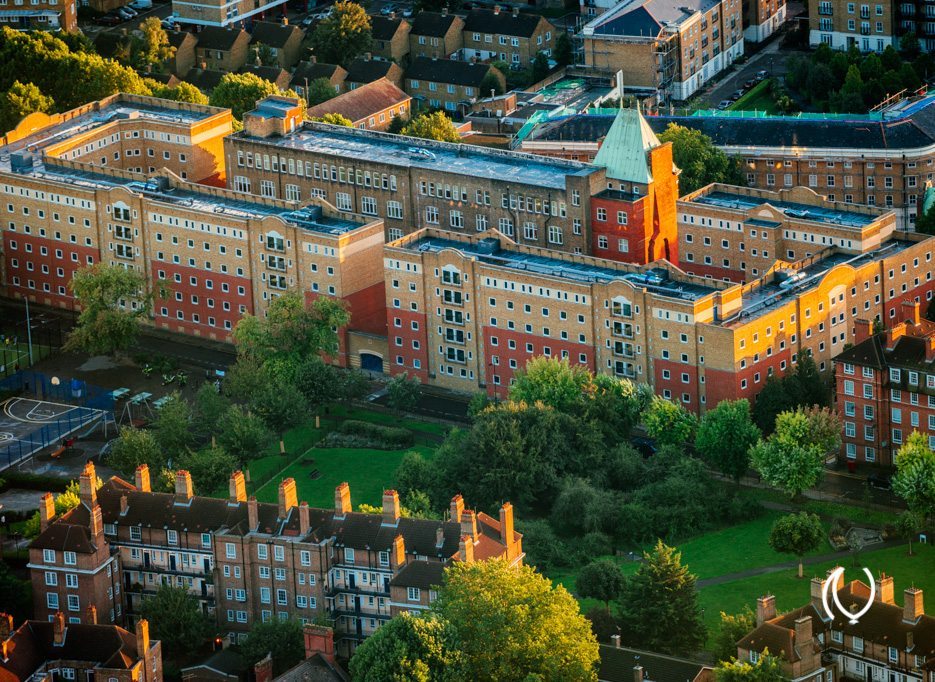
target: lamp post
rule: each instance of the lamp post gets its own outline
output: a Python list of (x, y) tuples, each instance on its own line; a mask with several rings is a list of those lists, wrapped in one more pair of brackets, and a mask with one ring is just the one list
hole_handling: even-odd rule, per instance
[(28, 295), (24, 293), (23, 296), (25, 302), (26, 310), (27, 336), (29, 361), (31, 367), (33, 363), (33, 352), (31, 336), (31, 325), (30, 316)]

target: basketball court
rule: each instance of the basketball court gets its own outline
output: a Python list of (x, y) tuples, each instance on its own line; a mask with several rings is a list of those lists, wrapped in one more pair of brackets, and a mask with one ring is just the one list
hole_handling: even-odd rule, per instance
[(42, 449), (54, 444), (102, 418), (107, 413), (103, 410), (49, 401), (18, 397), (12, 397), (0, 404), (0, 470), (22, 461)]

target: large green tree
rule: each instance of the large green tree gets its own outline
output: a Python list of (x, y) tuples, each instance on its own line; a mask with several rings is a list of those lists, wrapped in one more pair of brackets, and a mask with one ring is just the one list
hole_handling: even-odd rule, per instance
[(935, 512), (935, 452), (929, 447), (926, 436), (922, 432), (914, 431), (896, 453), (896, 472), (892, 480), (892, 490), (905, 501), (910, 510), (922, 516), (923, 518)]
[(415, 408), (421, 395), (421, 383), (416, 375), (411, 377), (405, 372), (392, 377), (388, 382), (386, 386), (388, 394), (388, 405), (399, 412), (405, 412)]
[(433, 615), (418, 618), (405, 611), (380, 628), (357, 648), (349, 664), (352, 679), (356, 682), (381, 682), (392, 681), (431, 682), (454, 679), (452, 669), (460, 664), (461, 655), (454, 643), (454, 628), (444, 620)]
[(170, 44), (168, 36), (158, 17), (149, 16), (140, 23), (139, 29), (142, 33), (142, 48), (140, 53), (141, 61), (145, 64), (161, 69), (165, 61), (174, 56), (176, 48)]
[(749, 467), (749, 451), (762, 435), (759, 429), (752, 421), (749, 402), (745, 399), (732, 401), (728, 400), (722, 401), (713, 409), (706, 412), (702, 418), (696, 435), (695, 444), (698, 451), (707, 461), (722, 473), (738, 482)]
[(643, 414), (643, 422), (649, 435), (661, 444), (681, 445), (693, 438), (697, 424), (697, 418), (685, 409), (682, 405), (658, 396), (654, 396)]
[(45, 96), (35, 84), (30, 82), (24, 84), (17, 80), (10, 87), (0, 98), (0, 125), (3, 131), (9, 131), (16, 127), (23, 118), (35, 112), (50, 113), (54, 111), (55, 104), (52, 98)]
[(157, 411), (153, 424), (153, 434), (162, 452), (175, 463), (175, 458), (187, 451), (194, 443), (192, 424), (192, 412), (190, 404), (178, 392), (171, 394), (161, 408)]
[(146, 464), (152, 473), (160, 471), (167, 465), (167, 458), (164, 452), (160, 448), (152, 431), (137, 429), (130, 426), (125, 426), (120, 429), (118, 437), (113, 443), (106, 459), (108, 465), (124, 475), (133, 475), (137, 466), (141, 464)]
[(765, 649), (758, 657), (755, 663), (737, 660), (722, 660), (715, 669), (715, 677), (717, 682), (783, 682), (788, 679), (782, 669), (782, 663), (780, 659), (769, 654), (769, 650)]
[(711, 138), (697, 130), (672, 123), (659, 136), (660, 141), (673, 143), (673, 161), (681, 171), (679, 178), (679, 189), (681, 194), (687, 194), (715, 182), (738, 185), (745, 184), (738, 160), (728, 156), (714, 145)]
[(81, 351), (91, 354), (104, 354), (115, 355), (129, 348), (136, 339), (142, 322), (149, 314), (156, 295), (163, 297), (167, 295), (164, 287), (155, 292), (147, 292), (145, 277), (137, 270), (101, 263), (97, 263), (77, 270), (68, 285), (82, 308), (75, 326), (66, 339), (64, 349), (70, 351)]
[(805, 511), (780, 517), (774, 524), (769, 535), (769, 544), (777, 553), (792, 554), (798, 559), (798, 577), (803, 578), (803, 559), (804, 555), (817, 549), (822, 545), (824, 538), (824, 529), (818, 516)]
[(224, 490), (224, 486), (229, 479), (230, 475), (238, 466), (237, 459), (219, 446), (202, 448), (196, 451), (188, 450), (183, 452), (173, 460), (173, 466), (177, 469), (187, 470), (191, 475), (196, 494), (211, 496), (220, 490)]
[(542, 356), (529, 359), (524, 369), (516, 371), (514, 383), (509, 388), (509, 399), (515, 402), (525, 402), (529, 404), (540, 402), (562, 412), (577, 414), (581, 414), (586, 392), (591, 392), (593, 385), (593, 376), (586, 367), (577, 364), (572, 365), (566, 357), (561, 359)]
[(161, 85), (153, 89), (153, 96), (180, 102), (204, 105), (209, 104), (209, 98), (200, 90), (195, 86), (189, 83), (183, 81), (172, 87)]
[(644, 560), (635, 574), (626, 581), (619, 602), (619, 617), (624, 641), (635, 646), (662, 653), (686, 655), (701, 648), (705, 640), (705, 629), (702, 621), (695, 576), (681, 562), (681, 554), (659, 540), (652, 552), (644, 553)]
[(334, 4), (331, 14), (317, 25), (310, 38), (311, 47), (319, 62), (346, 65), (360, 55), (369, 50), (372, 42), (371, 20), (363, 6), (349, 0), (340, 0)]
[(245, 640), (240, 646), (240, 653), (248, 670), (268, 655), (272, 657), (274, 677), (280, 675), (293, 667), (305, 658), (305, 650), (302, 624), (295, 619), (281, 620), (276, 619), (266, 622), (255, 622)]
[(585, 565), (579, 573), (576, 582), (576, 589), (580, 597), (597, 599), (605, 603), (605, 609), (609, 610), (609, 603), (618, 599), (623, 588), (625, 580), (624, 576), (618, 564), (612, 560), (607, 558), (597, 560)]
[(459, 134), (451, 119), (442, 110), (421, 114), (410, 120), (402, 129), (401, 134), (407, 136), (453, 143), (459, 143), (461, 139)]
[(263, 421), (258, 415), (244, 410), (241, 406), (233, 405), (228, 410), (218, 421), (219, 434), (217, 440), (224, 449), (233, 456), (240, 466), (250, 460), (267, 455), (266, 449), (270, 442), (272, 435)]
[(192, 412), (192, 425), (194, 437), (202, 441), (207, 441), (218, 435), (218, 422), (230, 406), (230, 400), (225, 396), (220, 394), (211, 382), (204, 382), (195, 395)]
[(722, 611), (720, 613), (720, 625), (713, 638), (713, 644), (712, 651), (715, 661), (730, 661), (737, 656), (737, 642), (753, 630), (756, 625), (756, 616), (749, 606), (745, 606), (741, 612), (733, 614), (728, 614)]
[(293, 384), (283, 382), (274, 384), (270, 381), (262, 390), (252, 397), (250, 405), (253, 410), (264, 422), (268, 428), (278, 436), (280, 447), (280, 453), (285, 453), (284, 435), (286, 431), (297, 426), (308, 418), (308, 409), (303, 394)]
[(282, 91), (272, 82), (264, 79), (253, 73), (240, 74), (230, 73), (224, 75), (216, 87), (212, 90), (209, 101), (212, 106), (227, 108), (231, 109), (233, 117), (239, 120), (243, 118), (244, 113), (253, 109), (258, 101), (270, 95), (284, 95), (292, 97), (298, 97), (293, 90)]
[(337, 96), (337, 91), (328, 78), (321, 77), (313, 80), (309, 82), (306, 92), (306, 99), (310, 107), (327, 101)]
[(186, 588), (162, 585), (154, 595), (143, 600), (140, 607), (140, 615), (149, 621), (154, 639), (160, 640), (165, 653), (171, 657), (192, 653), (200, 648), (210, 633), (211, 626), (195, 598)]

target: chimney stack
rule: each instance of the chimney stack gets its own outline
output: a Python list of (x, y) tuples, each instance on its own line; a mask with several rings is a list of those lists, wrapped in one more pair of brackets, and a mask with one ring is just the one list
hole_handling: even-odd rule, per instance
[(461, 533), (470, 537), (472, 542), (477, 541), (477, 529), (475, 512), (471, 510), (465, 510), (461, 516)]
[(103, 528), (102, 511), (100, 506), (96, 501), (90, 509), (90, 526), (89, 528), (92, 538), (99, 539), (103, 534)]
[(303, 629), (304, 633), (306, 658), (318, 654), (332, 665), (335, 661), (334, 640), (334, 633), (332, 628), (318, 625), (306, 624)]
[(240, 469), (232, 473), (229, 482), (229, 487), (230, 503), (235, 504), (246, 501), (247, 497), (246, 492), (246, 486), (244, 474)]
[(310, 510), (307, 502), (303, 501), (298, 505), (300, 535), (304, 537), (309, 533), (310, 527)]
[(771, 595), (767, 595), (757, 599), (756, 622), (758, 627), (764, 623), (776, 617), (776, 603), (775, 596)]
[(613, 634), (615, 635), (611, 635), (611, 641), (612, 643), (615, 648), (620, 648), (621, 646), (621, 636), (618, 634)]
[(280, 519), (286, 519), (292, 508), (297, 507), (297, 499), (296, 484), (294, 478), (290, 477), (281, 481), (278, 488), (278, 514)]
[(151, 492), (150, 475), (147, 464), (141, 464), (136, 467), (135, 474), (135, 486), (138, 491), (143, 492)]
[(256, 531), (259, 525), (258, 512), (258, 503), (255, 496), (250, 496), (247, 502), (248, 522), (248, 531), (251, 532)]
[(53, 630), (54, 644), (60, 646), (64, 643), (65, 633), (65, 621), (64, 614), (59, 611), (53, 616)]
[(901, 304), (901, 311), (903, 315), (903, 319), (908, 323), (914, 325), (919, 325), (921, 317), (920, 312), (920, 306), (919, 302), (905, 300)]
[(352, 512), (351, 501), (351, 495), (349, 485), (346, 481), (336, 487), (335, 492), (335, 518), (343, 519), (347, 513)]
[(271, 682), (273, 675), (273, 662), (269, 652), (266, 656), (255, 664), (254, 669), (255, 678), (256, 682)]
[(45, 531), (51, 523), (55, 516), (54, 495), (47, 492), (40, 498), (40, 531)]
[(888, 352), (894, 350), (897, 343), (905, 334), (906, 330), (906, 324), (897, 324), (885, 330), (885, 348)]
[(887, 604), (895, 604), (894, 580), (891, 576), (887, 576), (884, 572), (876, 581), (876, 593), (875, 597), (877, 601)]
[(394, 537), (391, 554), (391, 566), (394, 570), (397, 570), (406, 564), (405, 547), (405, 542), (403, 537), (400, 533)]
[(459, 543), (459, 556), (460, 560), (466, 563), (470, 563), (474, 561), (474, 544), (472, 539), (467, 535), (461, 535)]
[(464, 510), (464, 502), (462, 497), (460, 494), (456, 494), (452, 499), (450, 505), (450, 520), (456, 523), (460, 523), (462, 514)]
[(506, 502), (500, 507), (499, 514), (501, 538), (507, 550), (507, 558), (510, 559), (514, 558), (514, 549), (515, 543), (513, 509), (510, 502)]
[(94, 625), (98, 624), (97, 611), (96, 607), (93, 604), (88, 606), (87, 611), (87, 623)]
[(906, 651), (911, 652), (914, 648), (914, 633), (911, 629), (906, 632)]
[(287, 16), (282, 16), (281, 21), (282, 25), (284, 26), (288, 26), (289, 24), (289, 20)]
[(400, 517), (400, 506), (398, 493), (394, 490), (386, 490), (383, 495), (382, 502), (382, 520), (384, 525), (397, 525)]
[(855, 339), (854, 341), (855, 345), (860, 343), (871, 337), (873, 334), (873, 324), (871, 320), (861, 319), (856, 319), (854, 325), (855, 323), (854, 335)]
[(96, 502), (96, 479), (95, 468), (92, 462), (88, 461), (85, 465), (83, 470), (79, 478), (79, 497), (81, 502), (91, 509)]
[(178, 470), (175, 474), (175, 494), (184, 497), (186, 501), (191, 499), (193, 495), (193, 487), (190, 473), (186, 470)]
[(136, 633), (137, 651), (138, 656), (142, 658), (147, 655), (150, 647), (150, 635), (148, 622), (145, 618), (141, 618), (137, 623), (135, 629)]
[(13, 615), (5, 613), (0, 613), (0, 640), (5, 640), (13, 633)]
[(813, 628), (811, 616), (802, 616), (794, 621), (795, 643), (796, 647), (803, 647), (808, 645), (813, 639)]
[(644, 672), (643, 667), (638, 665), (633, 668), (633, 682), (643, 682), (644, 678)]
[(909, 587), (904, 592), (904, 608), (903, 621), (909, 623), (916, 623), (924, 615), (923, 590), (913, 587)]

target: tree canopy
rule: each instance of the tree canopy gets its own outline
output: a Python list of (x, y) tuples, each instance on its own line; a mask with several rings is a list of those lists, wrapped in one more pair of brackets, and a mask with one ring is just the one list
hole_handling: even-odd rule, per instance
[(230, 73), (224, 75), (216, 87), (212, 90), (209, 102), (213, 106), (231, 109), (233, 117), (239, 120), (243, 118), (244, 113), (253, 109), (258, 101), (268, 96), (275, 95), (283, 95), (291, 97), (298, 97), (294, 91), (290, 90), (282, 91), (272, 82), (264, 79), (253, 73), (248, 72), (240, 74)]
[(305, 659), (305, 651), (303, 629), (299, 621), (292, 619), (284, 620), (274, 619), (267, 622), (255, 622), (245, 640), (240, 646), (240, 652), (248, 669), (252, 669), (254, 665), (269, 654), (273, 663), (273, 676), (279, 676)]
[(597, 560), (585, 565), (579, 573), (576, 583), (576, 589), (580, 597), (597, 599), (605, 603), (605, 607), (609, 609), (609, 602), (614, 601), (619, 597), (624, 585), (625, 578), (618, 564), (612, 560), (607, 558)]
[(354, 682), (379, 682), (394, 681), (431, 682), (448, 679), (453, 668), (461, 662), (460, 652), (450, 644), (454, 641), (454, 629), (445, 621), (435, 616), (417, 617), (407, 612), (403, 612), (381, 627), (357, 648), (348, 666)]
[(910, 510), (924, 517), (935, 512), (935, 453), (929, 446), (925, 435), (919, 431), (914, 431), (897, 451), (895, 459), (896, 471), (892, 481), (892, 490), (903, 499)]
[(749, 402), (745, 399), (721, 401), (714, 409), (707, 411), (702, 418), (696, 435), (695, 444), (698, 451), (707, 461), (722, 473), (737, 481), (746, 473), (749, 466), (749, 450), (759, 440), (761, 433), (758, 427), (752, 422)]
[(160, 640), (166, 653), (171, 656), (191, 653), (199, 649), (210, 632), (210, 626), (197, 601), (184, 587), (176, 587), (164, 584), (160, 586), (156, 594), (144, 599), (140, 606), (140, 615), (149, 621), (154, 639)]
[(681, 445), (693, 438), (697, 424), (697, 418), (680, 404), (659, 396), (654, 396), (643, 414), (643, 422), (649, 435), (658, 442), (664, 444)]
[(714, 145), (710, 137), (697, 130), (671, 123), (658, 137), (661, 142), (672, 142), (674, 164), (682, 171), (679, 177), (679, 192), (682, 196), (714, 182), (739, 185), (745, 184), (738, 159), (728, 156)]
[(459, 134), (451, 119), (442, 111), (427, 112), (412, 118), (401, 130), (401, 135), (454, 143), (459, 143), (461, 139)]
[(715, 675), (717, 682), (783, 682), (788, 679), (783, 672), (780, 659), (769, 654), (769, 649), (764, 649), (755, 663), (737, 660), (728, 661), (722, 660), (715, 669)]
[(332, 13), (318, 24), (312, 34), (310, 40), (312, 49), (319, 62), (346, 65), (357, 57), (370, 49), (372, 41), (371, 20), (363, 6), (350, 0), (340, 0), (334, 4)]
[(824, 540), (824, 529), (820, 519), (817, 515), (804, 512), (789, 514), (778, 519), (772, 527), (769, 538), (769, 544), (776, 552), (795, 555), (799, 560), (798, 569), (798, 578), (803, 577), (803, 564), (802, 559), (804, 555), (819, 548)]
[(9, 131), (16, 127), (23, 118), (35, 112), (52, 113), (56, 107), (52, 98), (44, 95), (34, 83), (30, 82), (24, 84), (17, 80), (10, 87), (0, 98), (0, 125), (3, 131)]
[(311, 117), (310, 120), (332, 125), (336, 125), (346, 127), (353, 127), (353, 121), (341, 114), (332, 112), (331, 113), (327, 113), (320, 117)]
[(321, 77), (310, 81), (306, 90), (306, 98), (307, 102), (310, 107), (327, 101), (337, 96), (337, 91), (328, 78)]

